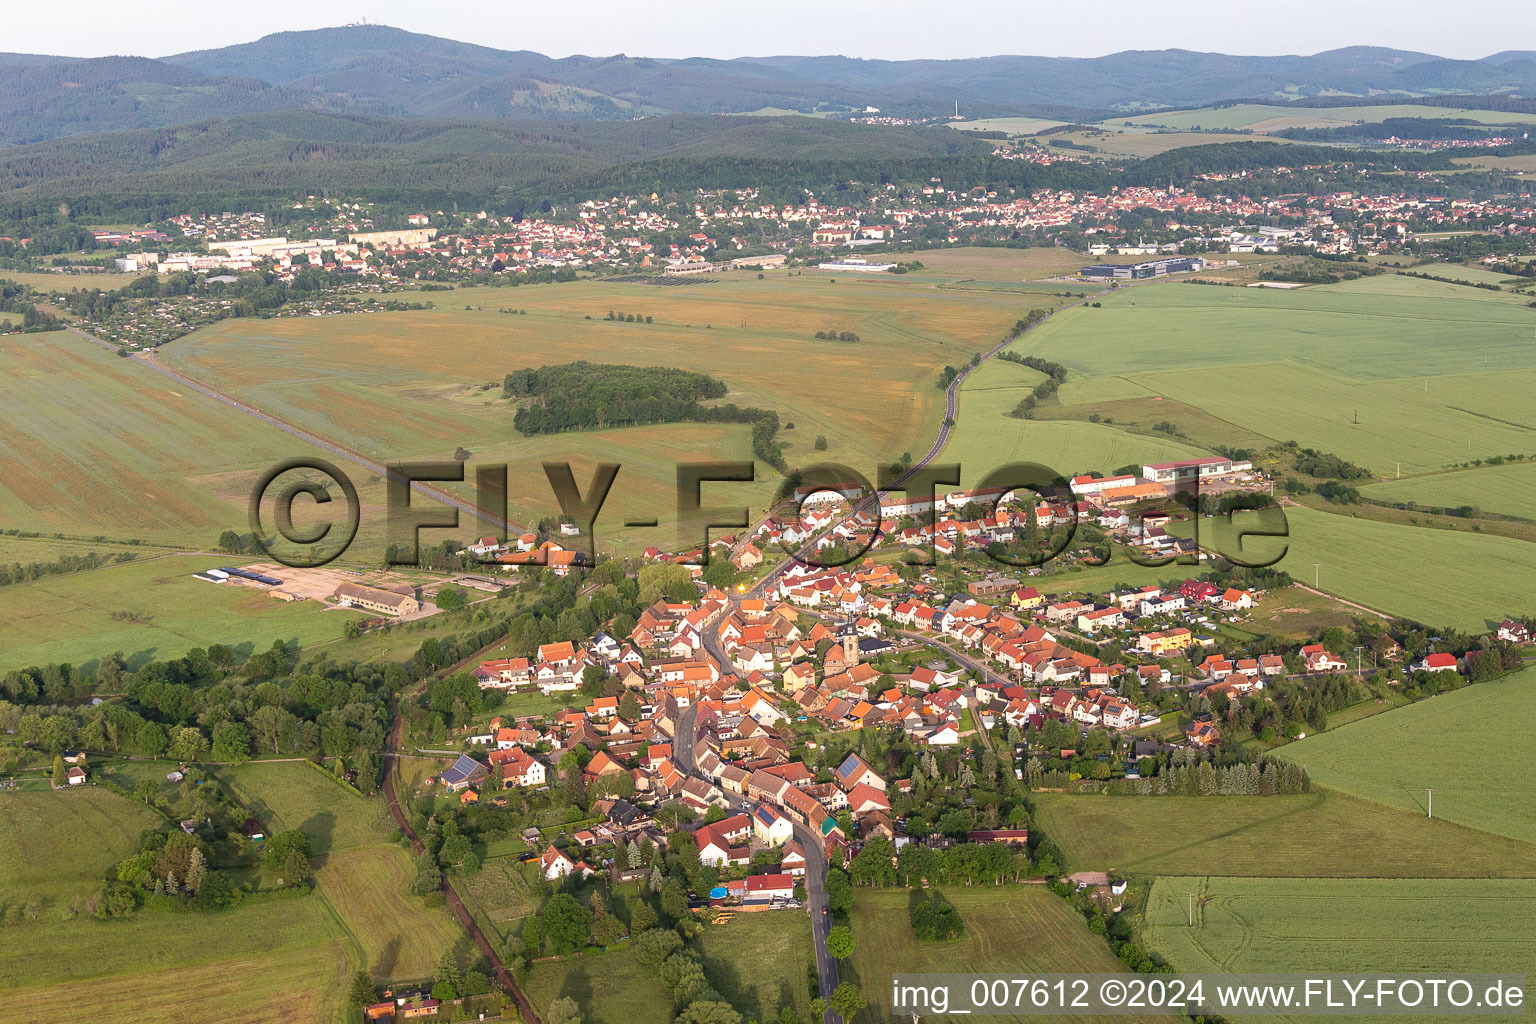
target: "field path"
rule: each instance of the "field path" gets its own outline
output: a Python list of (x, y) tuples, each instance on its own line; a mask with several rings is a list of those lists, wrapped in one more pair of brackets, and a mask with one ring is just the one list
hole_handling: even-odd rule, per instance
[[(387, 466), (335, 442), (324, 438), (247, 404), (158, 363), (152, 350), (134, 355), (132, 361), (281, 431), (388, 479), (405, 480), (402, 476)], [(416, 481), (408, 481), (410, 489), (424, 496), (448, 505), (509, 534), (525, 533), (524, 527), (481, 510), (474, 504), (438, 488)], [(116, 352), (118, 347), (75, 327), (68, 327), (69, 332)]]
[(1370, 615), (1389, 621), (1394, 617), (1391, 615), (1355, 602), (1353, 602), (1293, 580), (1293, 586), (1308, 593), (1327, 598)]

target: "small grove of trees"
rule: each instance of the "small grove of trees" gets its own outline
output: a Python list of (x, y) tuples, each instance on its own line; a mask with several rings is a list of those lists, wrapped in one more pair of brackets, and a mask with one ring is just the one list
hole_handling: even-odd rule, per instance
[(963, 923), (957, 910), (936, 890), (914, 892), (909, 909), (909, 915), (915, 938), (921, 941), (951, 941), (960, 937), (963, 932)]

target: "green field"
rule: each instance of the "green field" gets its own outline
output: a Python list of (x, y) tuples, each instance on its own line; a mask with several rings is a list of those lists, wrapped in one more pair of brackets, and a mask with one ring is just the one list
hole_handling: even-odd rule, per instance
[(99, 921), (87, 916), (62, 922), (53, 910), (36, 922), (0, 929), (0, 990), (5, 990), (5, 1020), (22, 1024), (141, 1024), (147, 1020), (172, 1024), (253, 1024), (268, 1020), (341, 1022), (352, 967), (348, 941), (320, 898), (278, 899), (220, 913), (142, 912), (128, 920)]
[(169, 548), (150, 545), (134, 545), (111, 539), (98, 540), (66, 536), (62, 537), (52, 536), (28, 537), (0, 534), (0, 563), (21, 564), (53, 562), (64, 556), (85, 556), (93, 553), (113, 557), (125, 552), (136, 559), (169, 552)]
[[(979, 368), (962, 388), (957, 430), (945, 457), (964, 460), (968, 484), (977, 481), (981, 468), (1013, 459), (1040, 461), (1065, 475), (1202, 454), (1220, 445), (1261, 449), (1290, 440), (1339, 455), (1384, 475), (1434, 470), (1470, 459), (1536, 451), (1536, 420), (1525, 395), (1536, 380), (1536, 317), (1512, 296), (1391, 275), (1293, 291), (1161, 284), (1123, 288), (1103, 298), (1103, 308), (1069, 308), (1026, 336), (1013, 350), (1061, 362), (1070, 371), (1057, 402), (1044, 403), (1031, 421), (1005, 415), (1039, 378), (1036, 372), (1000, 361)], [(1430, 623), (1479, 630), (1524, 607), (1523, 577), (1536, 566), (1536, 547), (1520, 540), (1357, 519), (1342, 514), (1287, 508), (1290, 536), (1280, 568), (1343, 598)], [(1486, 479), (1497, 506), (1515, 509), (1530, 486), (1520, 465)], [(1062, 586), (1091, 586), (1087, 578), (1139, 583), (1148, 572), (1113, 566), (1064, 579)], [(1375, 494), (1406, 493), (1420, 481), (1371, 485)], [(1254, 540), (1244, 552), (1277, 553), (1277, 542)], [(1222, 539), (1208, 521), (1201, 539), (1208, 546)], [(1167, 422), (1174, 434), (1152, 429)]]
[[(1525, 843), (1328, 791), (1292, 796), (1256, 797), (1117, 797), (1090, 795), (1037, 794), (1038, 825), (1064, 850), (1072, 870), (1101, 870), (1145, 874), (1209, 874), (1268, 877), (1536, 877), (1536, 849)], [(1393, 710), (1339, 730), (1367, 729), (1402, 712)], [(1418, 750), (1427, 769), (1439, 761)]]
[(138, 851), (139, 832), (163, 824), (162, 819), (141, 803), (91, 785), (57, 791), (0, 793), (0, 891), (7, 906), (36, 905), (47, 917), (55, 917), (76, 898), (90, 896), (99, 890), (106, 872), (121, 860)]
[(1326, 128), (1346, 126), (1360, 122), (1374, 123), (1390, 118), (1453, 119), (1485, 124), (1528, 124), (1536, 122), (1536, 117), (1530, 114), (1409, 104), (1397, 105), (1377, 105), (1365, 104), (1335, 107), (1297, 107), (1261, 104), (1236, 104), (1224, 107), (1150, 113), (1127, 118), (1110, 118), (1106, 123), (1111, 127), (1127, 122), (1140, 127), (1199, 128), (1206, 130), (1228, 130), (1245, 129), (1260, 133), (1278, 131), (1290, 128)]
[[(268, 647), (275, 639), (307, 645), (340, 637), (343, 623), (358, 613), (325, 609), (314, 601), (286, 603), (254, 589), (213, 584), (191, 578), (194, 572), (231, 563), (228, 555), (176, 555), (0, 588), (0, 614), (8, 623), (8, 639), (0, 653), (0, 669), (64, 662), (87, 666), (104, 654), (121, 651), (133, 667), (151, 659), (176, 657), (194, 648), (225, 642), (243, 655)], [(113, 613), (139, 613), (149, 616), (147, 621), (114, 620)]]
[(1284, 748), (1284, 756), (1306, 766), (1314, 782), (1380, 804), (1417, 814), (1426, 813), (1429, 787), (1434, 789), (1434, 818), (1530, 842), (1536, 842), (1536, 814), (1523, 768), (1531, 752), (1531, 729), (1523, 716), (1510, 710), (1523, 707), (1536, 696), (1536, 668), (1527, 668), (1510, 676), (1428, 698), (1360, 722), (1312, 736)]
[(1292, 440), (1338, 454), (1383, 474), (1437, 468), (1478, 457), (1536, 451), (1536, 421), (1524, 396), (1536, 378), (1536, 314), (1508, 295), (1391, 276), (1290, 291), (1192, 286), (1172, 283), (1122, 289), (1103, 299), (1103, 309), (1077, 308), (1051, 319), (1017, 346), (1018, 350), (1062, 362), (1072, 371), (1062, 395), (1064, 403), (1105, 403), (1161, 395), (1275, 442)]
[[(1057, 896), (1040, 886), (949, 888), (942, 895), (960, 912), (965, 934), (953, 942), (918, 943), (912, 932), (908, 901), (916, 894), (907, 890), (858, 890), (851, 917), (856, 950), (840, 972), (840, 979), (857, 981), (870, 1004), (856, 1019), (857, 1024), (872, 1024), (894, 1018), (890, 1006), (891, 976), (896, 973), (980, 972), (1039, 973), (1115, 973), (1127, 970), (1111, 953), (1104, 939), (1089, 932), (1082, 917)], [(1077, 1020), (1164, 1020), (1170, 1018), (1073, 1018)], [(1037, 1020), (1041, 1017), (1000, 1017), (996, 1020)]]
[[(1536, 882), (1524, 880), (1468, 879), (1391, 880), (1272, 879), (1159, 877), (1151, 890), (1143, 930), (1144, 946), (1166, 957), (1180, 972), (1326, 972), (1418, 974), (1432, 977), (1443, 971), (1533, 974), (1536, 970), (1536, 928), (1528, 914), (1511, 912), (1536, 898)], [(1369, 1021), (1423, 1020), (1427, 1017), (1373, 1015), (1348, 1018)], [(1195, 893), (1194, 928), (1188, 925), (1190, 893)], [(1300, 1018), (1253, 1017), (1256, 1021)]]
[(1067, 477), (1094, 469), (1104, 472), (1125, 464), (1178, 459), (1209, 454), (1201, 449), (1160, 436), (1135, 435), (1112, 426), (1076, 421), (1023, 420), (1007, 415), (1041, 379), (1041, 373), (1007, 361), (992, 360), (975, 370), (960, 387), (957, 426), (940, 459), (960, 462), (963, 470), (962, 486), (974, 486), (987, 472), (1013, 462), (1037, 462)]
[(380, 981), (428, 978), (444, 949), (467, 946), (468, 940), (446, 909), (429, 910), (406, 890), (414, 873), (408, 851), (388, 839), (392, 824), (382, 800), (364, 800), (302, 763), (255, 763), (219, 772), (222, 778), (270, 832), (297, 828), (309, 835), (320, 895), (330, 907), (361, 960)]
[[(1252, 142), (1252, 136), (1246, 134), (1182, 131), (1152, 131), (1138, 128), (1117, 130), (1116, 125), (1105, 125), (1105, 130), (1094, 129), (1054, 133), (1045, 141), (1064, 140), (1091, 147), (1093, 151), (1069, 150), (1050, 148), (1051, 152), (1082, 159), (1130, 158), (1143, 159), (1184, 147), (1235, 142)], [(1290, 140), (1276, 139), (1276, 141), (1287, 144)]]
[(810, 999), (806, 973), (813, 962), (813, 942), (809, 919), (803, 911), (785, 910), (738, 914), (726, 924), (708, 927), (698, 941), (710, 983), (748, 1019), (770, 1022), (776, 1020), (780, 1007), (793, 1006), (802, 1019), (809, 1015)]
[(1389, 502), (1411, 502), (1434, 507), (1454, 508), (1471, 505), (1484, 512), (1536, 520), (1536, 461), (1459, 470), (1373, 484), (1362, 494), (1374, 500)]
[[(810, 1009), (805, 970), (812, 959), (809, 923), (803, 914), (792, 910), (739, 914), (726, 924), (709, 926), (695, 949), (703, 961), (709, 982), (750, 1020), (775, 1021), (780, 1007), (793, 1004), (803, 1016)], [(647, 970), (625, 949), (608, 952), (548, 959), (532, 964), (523, 983), (527, 995), (541, 1011), (561, 996), (575, 999), (585, 1024), (636, 1024), (665, 1018), (673, 1006), (669, 993), (655, 973)]]
[(75, 290), (87, 290), (100, 289), (109, 291), (119, 289), (144, 274), (98, 273), (74, 274), (43, 272), (31, 272), (0, 269), (0, 279), (30, 286), (38, 292), (46, 293), (56, 291), (67, 292)]
[[(1477, 632), (1529, 607), (1527, 580), (1536, 568), (1536, 545), (1510, 538), (1380, 522), (1290, 505), (1284, 510), (1290, 534), (1288, 541), (1256, 538), (1243, 542), (1243, 548), (1265, 558), (1281, 543), (1287, 544), (1287, 553), (1276, 565), (1310, 587), (1316, 579), (1324, 591), (1394, 614), (1406, 616), (1433, 625), (1446, 625)], [(1213, 519), (1203, 523), (1202, 541), (1233, 546)]]
[(533, 1004), (543, 1013), (554, 1000), (563, 997), (574, 999), (581, 1010), (581, 1019), (588, 1024), (629, 1024), (650, 1019), (659, 1011), (666, 1013), (672, 1005), (670, 996), (658, 976), (645, 969), (627, 950), (534, 963), (521, 984)]

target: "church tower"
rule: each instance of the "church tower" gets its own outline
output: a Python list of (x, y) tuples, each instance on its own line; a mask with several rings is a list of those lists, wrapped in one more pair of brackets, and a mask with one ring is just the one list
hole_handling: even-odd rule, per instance
[(854, 622), (850, 619), (845, 621), (839, 631), (839, 639), (843, 654), (844, 672), (849, 670), (860, 662), (859, 637)]

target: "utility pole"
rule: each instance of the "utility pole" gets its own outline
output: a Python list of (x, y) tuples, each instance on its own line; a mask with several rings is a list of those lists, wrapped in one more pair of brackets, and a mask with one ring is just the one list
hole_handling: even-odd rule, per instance
[(1357, 653), (1357, 677), (1363, 673), (1363, 647), (1357, 646), (1354, 648)]
[(1433, 816), (1432, 811), (1432, 789), (1427, 790), (1428, 796), (1428, 802), (1427, 817), (1432, 819)]
[(1192, 892), (1187, 892), (1186, 894), (1189, 898), (1189, 906), (1188, 915), (1189, 927), (1193, 928), (1193, 914), (1194, 898), (1195, 894)]
[(1315, 577), (1315, 588), (1320, 590), (1320, 563), (1314, 563)]

